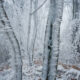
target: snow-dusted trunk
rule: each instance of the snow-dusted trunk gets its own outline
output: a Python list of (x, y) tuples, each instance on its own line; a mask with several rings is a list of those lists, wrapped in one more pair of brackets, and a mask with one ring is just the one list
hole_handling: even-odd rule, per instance
[[(32, 55), (30, 55), (31, 59), (31, 66), (33, 64), (34, 52), (34, 48), (36, 39), (37, 33), (38, 22), (38, 18), (37, 11), (33, 13), (32, 12), (31, 10), (32, 15), (31, 13), (31, 17), (33, 18), (34, 22), (33, 21), (34, 26), (31, 24), (29, 25), (33, 26), (33, 32), (31, 42), (31, 44), (29, 48), (30, 48), (30, 52), (28, 52)], [(35, 11), (38, 7), (38, 0), (34, 0), (36, 1), (33, 1), (33, 8), (34, 6), (33, 10)], [(32, 4), (31, 3), (31, 5), (32, 5)], [(30, 35), (29, 34), (29, 36), (30, 36)]]
[[(7, 51), (8, 51), (8, 50), (12, 52), (7, 53), (10, 55), (10, 59), (8, 59), (9, 63), (8, 67), (7, 65), (8, 68), (5, 69), (8, 69), (11, 68), (11, 71), (14, 71), (13, 74), (9, 75), (11, 77), (8, 79), (7, 76), (2, 77), (7, 80), (9, 80), (13, 79), (18, 80), (22, 80), (22, 64), (21, 55), (20, 46), (17, 38), (16, 37), (15, 33), (14, 32), (11, 24), (5, 9), (4, 6), (4, 2), (1, 0), (0, 3), (0, 21), (2, 25), (3, 26), (0, 26), (2, 30), (3, 28), (3, 30), (2, 34), (6, 34), (7, 38), (8, 36), (8, 40), (9, 40), (11, 45), (8, 45), (8, 47), (9, 47)], [(6, 60), (8, 57), (9, 57), (6, 53), (5, 55), (7, 55), (5, 58)], [(4, 68), (7, 64), (6, 65), (3, 63), (4, 64), (3, 66)], [(4, 51), (5, 49), (4, 48), (6, 47), (3, 47)], [(10, 48), (10, 47), (12, 47), (11, 51)], [(3, 40), (5, 42), (4, 37)], [(2, 61), (4, 58), (5, 57), (3, 57)], [(9, 67), (10, 65), (12, 67)], [(9, 72), (7, 70), (5, 71)], [(3, 43), (5, 44), (7, 43)], [(4, 61), (6, 62), (8, 61)]]
[(51, 45), (52, 40), (51, 42), (52, 36), (51, 34), (52, 30), (52, 22), (54, 19), (55, 15), (54, 11), (55, 13), (55, 5), (54, 1), (52, 1), (50, 0), (50, 4), (48, 18), (45, 32), (45, 37), (44, 42), (45, 40), (44, 49), (44, 53), (43, 62), (44, 60), (43, 64), (43, 68), (42, 72), (43, 70), (42, 75), (42, 80), (46, 80), (48, 78), (48, 74), (49, 70), (48, 72), (49, 68), (49, 63), (50, 59)]
[(27, 38), (27, 52), (29, 60), (29, 65), (32, 65), (32, 56), (30, 52), (30, 51), (29, 47), (30, 49), (29, 45), (30, 33), (31, 26), (31, 22), (32, 16), (31, 17), (32, 7), (32, 0), (30, 0), (29, 8), (30, 6), (29, 11), (29, 18), (28, 22), (29, 20), (28, 27), (28, 31), (27, 35), (28, 33)]
[(55, 4), (55, 18), (52, 22), (52, 27), (53, 25), (52, 32), (52, 45), (51, 56), (49, 68), (50, 72), (49, 70), (49, 75), (48, 79), (51, 80), (56, 80), (57, 73), (57, 69), (59, 56), (59, 51), (60, 37), (60, 26), (62, 17), (63, 5), (63, 0), (55, 0), (51, 3)]
[(62, 16), (63, 2), (62, 0), (58, 1), (59, 0), (55, 1), (57, 0), (50, 0), (50, 9), (49, 13), (47, 26), (46, 30), (45, 41), (44, 54), (44, 58), (43, 73), (43, 80), (50, 79), (48, 80), (52, 80), (56, 79), (57, 67), (58, 62), (59, 50), (59, 45), (60, 39), (59, 41), (60, 37), (60, 25)]
[[(32, 54), (33, 52), (32, 57), (32, 61), (34, 57), (34, 48), (36, 40), (37, 33), (38, 21), (38, 15), (36, 11), (33, 15), (34, 17), (34, 26), (35, 26), (33, 30), (34, 32), (33, 39), (32, 43), (33, 41), (32, 46)], [(35, 0), (34, 5), (34, 9), (35, 11), (38, 7), (38, 0)]]
[[(42, 76), (42, 80), (46, 80), (48, 75), (48, 64), (49, 60), (48, 62), (49, 58), (49, 53), (50, 51), (48, 47), (51, 46), (49, 44), (50, 32), (51, 20), (52, 20), (51, 17), (53, 17), (49, 14), (48, 19), (48, 20), (46, 27), (45, 36), (44, 42), (45, 41), (44, 45), (44, 49), (43, 60), (43, 65)], [(52, 11), (48, 12), (50, 13)]]

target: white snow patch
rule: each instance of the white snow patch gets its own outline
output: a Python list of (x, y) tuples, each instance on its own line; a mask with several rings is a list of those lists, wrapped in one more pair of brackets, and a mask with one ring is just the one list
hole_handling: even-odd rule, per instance
[(60, 65), (58, 65), (58, 69), (60, 70), (64, 70), (64, 68)]

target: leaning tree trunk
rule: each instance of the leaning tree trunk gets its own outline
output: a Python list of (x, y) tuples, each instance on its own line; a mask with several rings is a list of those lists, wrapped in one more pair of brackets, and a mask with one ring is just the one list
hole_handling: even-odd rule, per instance
[[(20, 46), (15, 34), (10, 23), (9, 19), (4, 7), (4, 2), (1, 0), (0, 3), (0, 12), (1, 10), (0, 15), (0, 23), (3, 25), (1, 26), (0, 26), (2, 30), (3, 28), (3, 30), (2, 34), (6, 34), (7, 37), (11, 45), (10, 45), (8, 45), (9, 48), (7, 49), (12, 52), (7, 53), (11, 56), (10, 57), (9, 60), (8, 58), (9, 64), (8, 64), (7, 68), (6, 69), (12, 68), (10, 69), (14, 71), (13, 74), (8, 75), (10, 76), (9, 79), (6, 76), (2, 77), (5, 79), (6, 78), (6, 80), (7, 80), (7, 78), (9, 80), (13, 79), (12, 80), (16, 79), (14, 80), (22, 80), (22, 64), (21, 55)], [(6, 53), (5, 55), (7, 55), (5, 58), (3, 57), (5, 59), (7, 59), (7, 56), (9, 57)], [(5, 67), (7, 65), (4, 64), (3, 66)], [(6, 41), (4, 40), (3, 40), (4, 42)], [(5, 43), (4, 43), (5, 45), (7, 44)], [(8, 66), (12, 66), (10, 67), (8, 67)], [(12, 47), (11, 49), (10, 46)], [(3, 48), (5, 48), (4, 46)], [(6, 60), (5, 62), (7, 62)]]

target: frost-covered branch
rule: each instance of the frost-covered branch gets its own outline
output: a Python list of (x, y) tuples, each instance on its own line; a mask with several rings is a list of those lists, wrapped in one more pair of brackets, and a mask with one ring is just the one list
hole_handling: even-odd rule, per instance
[(43, 7), (47, 0), (45, 0), (38, 8), (31, 13), (30, 14), (32, 15), (36, 12), (42, 7)]

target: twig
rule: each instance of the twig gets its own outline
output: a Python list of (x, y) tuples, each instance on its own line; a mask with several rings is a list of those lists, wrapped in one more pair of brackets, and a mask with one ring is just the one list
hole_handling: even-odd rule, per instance
[(43, 7), (43, 6), (46, 2), (48, 0), (45, 0), (38, 8), (31, 13), (29, 14), (32, 15), (36, 12), (42, 7)]

